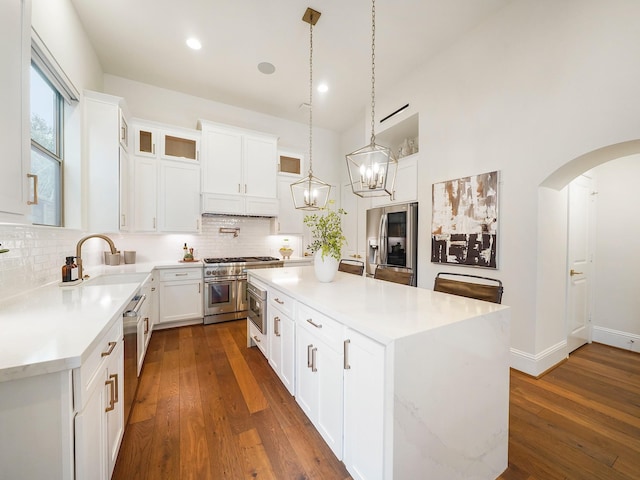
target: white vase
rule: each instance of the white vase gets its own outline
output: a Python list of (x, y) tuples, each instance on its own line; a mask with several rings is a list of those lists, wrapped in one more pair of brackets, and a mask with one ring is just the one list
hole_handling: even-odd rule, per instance
[(326, 255), (322, 258), (322, 251), (316, 251), (314, 258), (314, 270), (317, 280), (325, 283), (332, 282), (338, 270), (339, 261), (330, 255)]

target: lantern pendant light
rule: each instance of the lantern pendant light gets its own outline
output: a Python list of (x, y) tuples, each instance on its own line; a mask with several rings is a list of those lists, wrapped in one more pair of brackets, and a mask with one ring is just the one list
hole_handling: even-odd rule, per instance
[(309, 68), (310, 75), (309, 92), (309, 167), (308, 176), (290, 185), (294, 205), (296, 209), (309, 211), (320, 210), (326, 207), (332, 186), (324, 182), (313, 176), (312, 163), (312, 111), (313, 89), (313, 27), (317, 22), (321, 13), (308, 7), (303, 16), (302, 20), (310, 24), (310, 45)]
[(361, 197), (371, 197), (392, 195), (394, 191), (395, 178), (397, 169), (397, 161), (390, 148), (376, 144), (375, 138), (375, 11), (375, 0), (372, 0), (372, 30), (371, 63), (372, 68), (371, 93), (371, 137), (370, 144), (345, 156), (353, 193)]

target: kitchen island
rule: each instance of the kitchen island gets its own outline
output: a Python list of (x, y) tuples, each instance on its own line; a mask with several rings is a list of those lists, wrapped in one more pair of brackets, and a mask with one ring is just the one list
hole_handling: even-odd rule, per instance
[[(269, 297), (267, 309), (278, 306), (270, 300), (289, 299), (295, 304), (290, 310), (295, 326), (295, 395), (298, 402), (337, 456), (341, 459), (355, 479), (495, 479), (507, 468), (509, 389), (509, 331), (510, 309), (504, 306), (339, 272), (332, 283), (319, 283), (311, 266), (249, 271), (249, 281), (267, 288)], [(278, 333), (284, 315), (278, 314), (278, 326), (267, 324), (267, 336)]]

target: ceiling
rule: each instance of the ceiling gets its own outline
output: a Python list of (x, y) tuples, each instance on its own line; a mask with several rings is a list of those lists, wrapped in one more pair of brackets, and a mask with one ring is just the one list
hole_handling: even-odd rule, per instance
[[(307, 6), (322, 13), (313, 30), (313, 125), (341, 132), (354, 125), (371, 106), (371, 4), (369, 0), (317, 0), (313, 3), (295, 0), (132, 0), (71, 0), (97, 53), (104, 72), (110, 74), (304, 123), (309, 121), (309, 109), (301, 105), (309, 102), (309, 24), (301, 21)], [(398, 81), (512, 0), (379, 0), (376, 4), (376, 90), (380, 91)], [(202, 42), (202, 49), (197, 52), (186, 47), (185, 40), (194, 35)], [(257, 64), (270, 61), (277, 69), (269, 76), (259, 72)], [(322, 81), (329, 85), (329, 92), (321, 94), (314, 89)]]

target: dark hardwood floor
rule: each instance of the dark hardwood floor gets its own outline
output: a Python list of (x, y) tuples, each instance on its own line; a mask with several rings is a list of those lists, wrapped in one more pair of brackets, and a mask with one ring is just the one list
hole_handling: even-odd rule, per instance
[[(246, 322), (239, 321), (205, 326), (201, 325), (153, 332), (134, 404), (112, 480), (245, 479), (350, 479), (349, 474), (328, 448), (256, 348), (246, 349)], [(513, 370), (511, 376), (509, 464), (500, 480), (595, 479), (640, 479), (640, 355), (592, 343), (573, 353), (568, 361), (538, 380)]]

